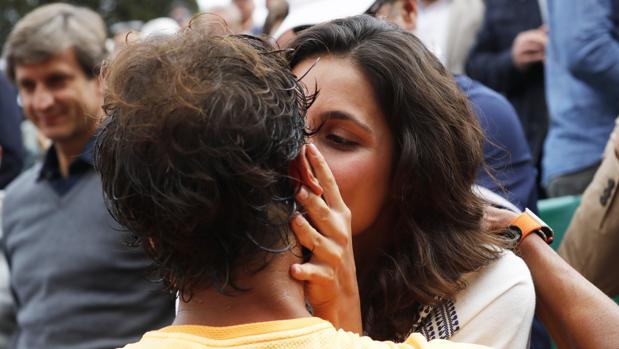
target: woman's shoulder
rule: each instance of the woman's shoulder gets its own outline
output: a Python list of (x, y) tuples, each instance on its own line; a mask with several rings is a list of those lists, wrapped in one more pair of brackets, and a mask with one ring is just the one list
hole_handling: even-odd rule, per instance
[(467, 289), (479, 289), (479, 291), (486, 286), (491, 286), (495, 293), (501, 293), (500, 288), (512, 288), (518, 285), (533, 289), (533, 281), (529, 269), (523, 260), (512, 252), (508, 250), (504, 250), (497, 259), (486, 266), (475, 272), (469, 273), (464, 276), (467, 288), (461, 293), (466, 294)]
[(504, 251), (499, 258), (478, 271), (465, 275), (466, 288), (457, 294), (454, 300), (454, 307), (458, 315), (460, 328), (451, 339), (466, 342), (472, 340), (476, 343), (487, 345), (497, 348), (525, 348), (527, 344), (535, 307), (535, 294), (534, 287), (530, 272), (523, 260), (510, 251)]
[(527, 304), (532, 304), (534, 307), (535, 297), (534, 287), (530, 272), (523, 260), (510, 251), (503, 251), (499, 257), (488, 265), (477, 271), (466, 274), (463, 278), (466, 285), (466, 288), (457, 294), (454, 300), (461, 312), (476, 311), (480, 311), (485, 307), (491, 305), (495, 307), (503, 304), (509, 308), (518, 307)]

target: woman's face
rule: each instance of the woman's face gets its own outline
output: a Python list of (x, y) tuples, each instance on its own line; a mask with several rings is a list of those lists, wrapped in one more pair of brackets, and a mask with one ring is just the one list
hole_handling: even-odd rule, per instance
[(334, 175), (344, 200), (352, 212), (352, 235), (361, 234), (375, 223), (386, 203), (389, 193), (393, 153), (393, 140), (392, 135), (369, 82), (353, 62), (349, 59), (325, 55), (308, 71), (315, 62), (317, 57), (306, 59), (294, 67), (293, 71), (297, 77), (307, 73), (302, 80), (309, 93), (315, 93), (316, 86), (319, 91), (318, 97), (307, 112), (307, 125), (313, 130), (322, 125), (317, 134), (309, 139), (317, 146), (326, 159)]

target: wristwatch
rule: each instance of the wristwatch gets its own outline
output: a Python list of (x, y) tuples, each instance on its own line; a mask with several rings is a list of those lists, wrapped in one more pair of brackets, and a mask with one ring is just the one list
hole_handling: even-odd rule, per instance
[(552, 229), (528, 208), (511, 222), (508, 228), (508, 233), (514, 237), (518, 244), (525, 238), (532, 233), (539, 235), (547, 244), (551, 244), (554, 238), (554, 233)]

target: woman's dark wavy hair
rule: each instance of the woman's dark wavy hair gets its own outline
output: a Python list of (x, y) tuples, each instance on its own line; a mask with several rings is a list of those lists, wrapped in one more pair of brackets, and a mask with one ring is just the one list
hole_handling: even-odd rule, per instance
[(297, 155), (305, 141), (304, 120), (307, 101), (297, 81), (288, 68), (283, 54), (271, 50), (255, 37), (206, 35), (195, 28), (189, 30), (169, 38), (155, 38), (128, 44), (104, 69), (106, 118), (97, 137), (95, 160), (109, 208), (116, 220), (134, 233), (148, 255), (154, 260), (157, 271), (172, 292), (178, 291), (186, 300), (196, 288), (214, 287), (223, 292), (240, 290), (236, 276), (249, 271), (256, 272), (268, 264), (270, 253), (284, 252), (289, 245), (288, 221), (294, 211), (295, 181), (288, 176), (290, 163)]
[(291, 45), (289, 63), (292, 68), (305, 59), (326, 55), (351, 59), (370, 82), (394, 138), (395, 154), (389, 206), (396, 210), (391, 243), (384, 250), (371, 279), (377, 282), (360, 289), (365, 331), (375, 339), (403, 340), (409, 334), (416, 319), (416, 313), (421, 304), (434, 304), (440, 299), (449, 298), (464, 287), (462, 279), (463, 274), (477, 270), (498, 257), (500, 248), (508, 243), (496, 235), (482, 229), (483, 204), (472, 191), (476, 174), (483, 161), (482, 147), (483, 135), (467, 99), (459, 90), (452, 77), (414, 35), (385, 22), (366, 15), (332, 21), (313, 27), (302, 32)]

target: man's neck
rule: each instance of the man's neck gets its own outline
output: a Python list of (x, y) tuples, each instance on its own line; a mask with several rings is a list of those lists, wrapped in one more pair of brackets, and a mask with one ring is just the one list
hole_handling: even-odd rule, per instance
[(198, 325), (220, 327), (250, 323), (291, 319), (311, 316), (306, 307), (303, 288), (303, 284), (291, 278), (288, 270), (292, 264), (301, 261), (291, 253), (283, 253), (274, 257), (267, 268), (254, 275), (239, 281), (239, 285), (248, 291), (235, 291), (233, 296), (222, 294), (213, 288), (193, 290), (191, 299), (187, 302), (180, 301), (179, 310), (173, 325)]
[(67, 141), (58, 141), (54, 142), (54, 146), (57, 156), (60, 172), (63, 177), (66, 178), (69, 176), (69, 168), (71, 163), (75, 158), (81, 154), (89, 140), (94, 136), (94, 132), (86, 134), (81, 137)]

